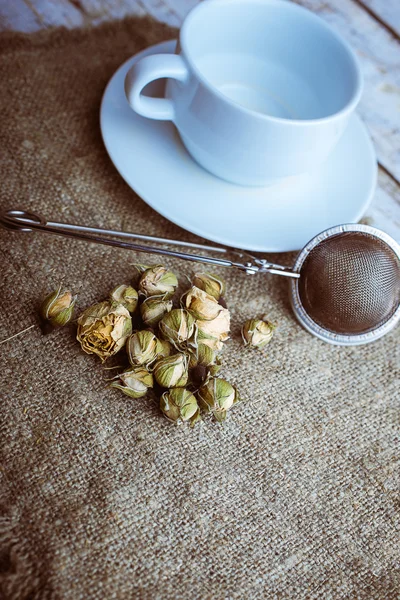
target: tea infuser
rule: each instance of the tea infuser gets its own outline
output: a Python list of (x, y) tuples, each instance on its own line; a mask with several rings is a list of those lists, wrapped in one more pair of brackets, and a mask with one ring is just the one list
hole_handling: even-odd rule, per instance
[[(270, 273), (289, 277), (290, 283), (290, 292), (292, 308), (298, 320), (309, 332), (327, 342), (340, 345), (357, 345), (373, 341), (392, 330), (400, 319), (400, 245), (387, 234), (371, 226), (360, 224), (345, 224), (332, 227), (314, 237), (299, 254), (292, 268), (271, 263), (264, 259), (253, 256), (244, 251), (185, 242), (133, 233), (47, 221), (43, 217), (24, 210), (10, 210), (0, 214), (0, 224), (7, 229), (28, 232), (35, 230), (137, 251), (164, 255), (212, 265), (237, 268), (249, 274)], [(236, 262), (223, 258), (186, 253), (128, 241), (130, 239), (185, 247), (221, 254), (233, 253), (244, 262)]]

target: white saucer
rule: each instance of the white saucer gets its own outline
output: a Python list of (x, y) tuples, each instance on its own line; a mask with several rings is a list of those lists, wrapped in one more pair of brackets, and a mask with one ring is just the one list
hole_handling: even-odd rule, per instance
[[(184, 148), (173, 123), (147, 119), (136, 115), (129, 106), (124, 93), (124, 79), (128, 70), (137, 59), (148, 54), (174, 52), (176, 41), (169, 41), (151, 47), (131, 58), (118, 69), (109, 82), (102, 100), (100, 120), (102, 134), (105, 146), (116, 168), (127, 183), (142, 199), (163, 216), (185, 229), (210, 240), (229, 246), (255, 251), (281, 252), (300, 249), (318, 233), (337, 224), (356, 222), (362, 217), (372, 197), (376, 183), (377, 167), (373, 147), (365, 127), (357, 116), (352, 117), (346, 131), (328, 160), (313, 173), (292, 177), (266, 187), (244, 187), (231, 184), (212, 175), (194, 162)], [(152, 84), (151, 95), (160, 91), (160, 84)]]

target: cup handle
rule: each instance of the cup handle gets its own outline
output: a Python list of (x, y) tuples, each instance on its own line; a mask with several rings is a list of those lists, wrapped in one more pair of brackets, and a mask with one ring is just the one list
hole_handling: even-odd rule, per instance
[(125, 78), (125, 93), (128, 101), (132, 109), (141, 116), (158, 120), (174, 120), (175, 112), (174, 106), (172, 100), (164, 98), (153, 98), (145, 96), (141, 93), (144, 87), (148, 84), (157, 79), (164, 78), (172, 78), (183, 82), (187, 80), (189, 76), (188, 70), (183, 60), (179, 55), (171, 54), (158, 54), (144, 57), (132, 66), (129, 70)]

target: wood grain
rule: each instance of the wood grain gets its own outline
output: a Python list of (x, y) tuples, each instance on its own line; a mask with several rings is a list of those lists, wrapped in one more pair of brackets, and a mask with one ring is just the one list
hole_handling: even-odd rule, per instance
[(400, 37), (400, 4), (399, 0), (357, 0), (360, 4), (368, 9), (375, 15), (394, 32)]
[(0, 30), (4, 31), (9, 30), (27, 32), (33, 32), (41, 29), (43, 25), (31, 6), (25, 3), (24, 0), (15, 0), (15, 2), (9, 2), (2, 0), (0, 3)]

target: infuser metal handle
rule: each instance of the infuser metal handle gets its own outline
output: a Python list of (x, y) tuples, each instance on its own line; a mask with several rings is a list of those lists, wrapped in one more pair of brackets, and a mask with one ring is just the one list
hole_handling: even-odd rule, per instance
[[(110, 246), (180, 258), (186, 260), (219, 266), (233, 267), (251, 274), (265, 272), (287, 276), (298, 279), (301, 275), (287, 267), (270, 263), (263, 259), (256, 258), (246, 252), (230, 250), (222, 247), (216, 247), (135, 233), (118, 231), (73, 224), (48, 221), (43, 216), (27, 211), (14, 209), (0, 213), (0, 224), (6, 229), (24, 232), (30, 232), (34, 230), (73, 238), (81, 240)], [(129, 242), (127, 239), (137, 239), (155, 243), (172, 245), (205, 250), (209, 252), (225, 253), (232, 252), (243, 258), (247, 258), (248, 262), (243, 264), (225, 259), (208, 256), (204, 256)], [(120, 238), (116, 240), (104, 236), (111, 236)]]

